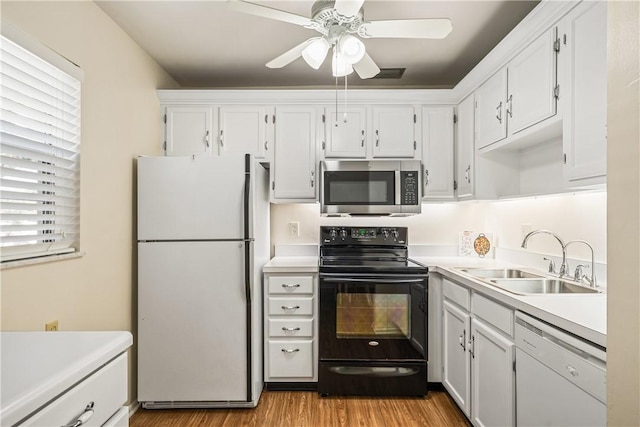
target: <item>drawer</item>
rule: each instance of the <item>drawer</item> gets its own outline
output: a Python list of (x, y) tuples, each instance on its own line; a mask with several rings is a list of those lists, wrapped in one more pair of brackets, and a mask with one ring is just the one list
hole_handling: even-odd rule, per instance
[(468, 311), (470, 310), (470, 291), (466, 288), (451, 281), (445, 278), (443, 280), (443, 293), (444, 297), (454, 302)]
[(502, 331), (506, 334), (512, 337), (514, 336), (514, 310), (506, 307), (498, 303), (479, 294), (474, 293), (472, 297), (472, 311), (474, 315), (484, 320)]
[(309, 338), (313, 337), (313, 319), (297, 319), (293, 317), (289, 319), (269, 319), (268, 324), (269, 336), (274, 337)]
[(313, 276), (270, 276), (268, 279), (268, 294), (313, 294)]
[(268, 345), (268, 377), (273, 378), (312, 378), (314, 373), (313, 352), (313, 340), (269, 340)]
[(108, 420), (123, 406), (127, 398), (127, 355), (124, 353), (72, 388), (28, 419), (20, 426), (65, 426), (74, 422), (82, 414), (89, 403), (93, 401), (93, 414), (82, 426), (101, 426)]
[(295, 298), (279, 297), (268, 297), (268, 315), (313, 315), (313, 297), (299, 297)]

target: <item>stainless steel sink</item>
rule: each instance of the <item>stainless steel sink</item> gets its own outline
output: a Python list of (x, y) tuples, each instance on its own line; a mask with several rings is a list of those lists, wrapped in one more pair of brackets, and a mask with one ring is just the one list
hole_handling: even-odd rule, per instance
[(591, 288), (567, 281), (553, 278), (540, 278), (536, 279), (492, 279), (488, 281), (495, 286), (510, 292), (518, 294), (589, 294), (600, 293), (597, 289)]
[(494, 278), (498, 279), (523, 278), (544, 278), (544, 276), (517, 269), (509, 268), (469, 268), (460, 270), (478, 278), (486, 278), (490, 279)]

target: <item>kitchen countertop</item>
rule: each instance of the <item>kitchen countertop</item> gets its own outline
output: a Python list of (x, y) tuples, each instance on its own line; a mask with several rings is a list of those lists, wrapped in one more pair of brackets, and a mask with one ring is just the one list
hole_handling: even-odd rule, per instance
[(318, 256), (277, 256), (273, 258), (263, 266), (263, 273), (296, 273), (300, 272), (311, 273), (318, 273)]
[(97, 332), (62, 332), (0, 332), (1, 352), (1, 367), (0, 426), (13, 425), (28, 416), (111, 360), (132, 345), (132, 335), (128, 332), (105, 331)]
[[(606, 294), (564, 295), (517, 295), (492, 286), (461, 272), (456, 268), (473, 267), (513, 267), (517, 265), (494, 259), (465, 257), (433, 257), (412, 257), (412, 259), (428, 266), (430, 271), (442, 274), (470, 288), (518, 310), (522, 311), (594, 343), (606, 348), (607, 303)], [(312, 256), (278, 256), (271, 259), (264, 267), (264, 273), (276, 273), (297, 272), (318, 273), (318, 257)], [(524, 267), (528, 270), (535, 271), (535, 269)], [(541, 271), (542, 276), (547, 274)]]

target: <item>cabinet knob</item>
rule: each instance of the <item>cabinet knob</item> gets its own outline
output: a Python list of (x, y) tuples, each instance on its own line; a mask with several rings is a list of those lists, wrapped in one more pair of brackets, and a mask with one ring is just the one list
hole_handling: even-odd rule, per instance
[(219, 137), (220, 146), (223, 147), (224, 147), (224, 131), (222, 130), (220, 130)]
[(288, 353), (289, 354), (299, 352), (300, 350), (299, 348), (293, 349), (284, 349), (284, 348), (280, 350), (284, 353)]

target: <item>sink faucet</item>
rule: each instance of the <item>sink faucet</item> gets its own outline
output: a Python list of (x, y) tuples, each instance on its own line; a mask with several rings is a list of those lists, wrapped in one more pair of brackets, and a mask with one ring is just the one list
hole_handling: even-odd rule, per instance
[[(587, 242), (583, 240), (574, 240), (566, 243), (565, 245), (565, 249), (570, 245), (576, 243), (581, 243), (585, 245), (590, 249), (591, 253), (591, 277), (584, 277), (587, 281), (591, 287), (595, 288), (598, 286), (597, 284), (595, 272), (595, 260), (593, 247)], [(579, 274), (576, 274), (575, 281), (579, 281), (581, 278)]]
[(562, 250), (562, 260), (559, 272), (559, 276), (560, 278), (564, 277), (568, 270), (568, 267), (566, 259), (566, 246), (563, 240), (559, 236), (552, 232), (547, 230), (535, 230), (528, 233), (524, 238), (521, 245), (522, 248), (527, 248), (527, 243), (530, 237), (536, 234), (542, 233), (551, 235), (558, 241), (561, 246)]

